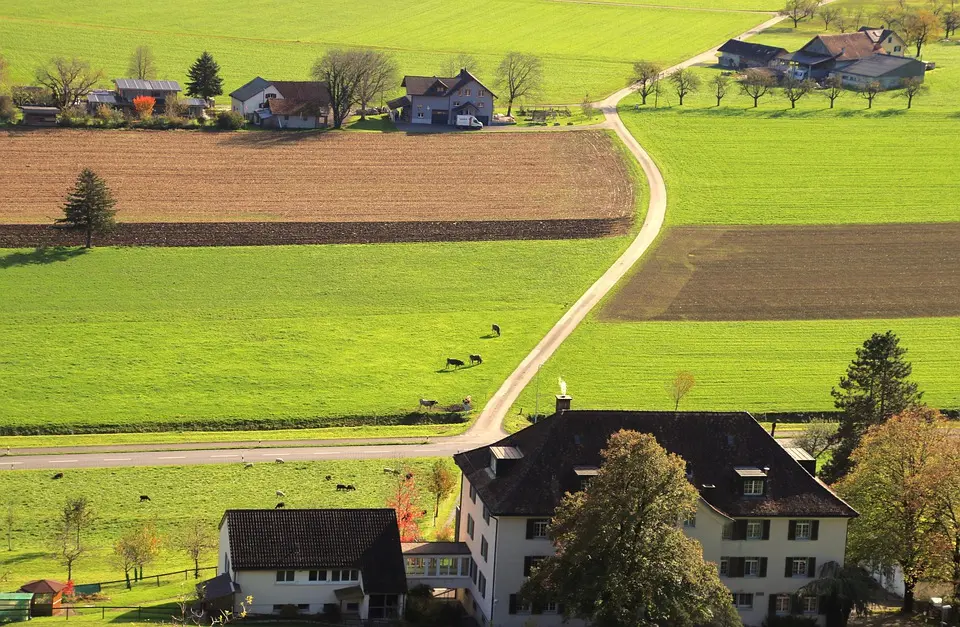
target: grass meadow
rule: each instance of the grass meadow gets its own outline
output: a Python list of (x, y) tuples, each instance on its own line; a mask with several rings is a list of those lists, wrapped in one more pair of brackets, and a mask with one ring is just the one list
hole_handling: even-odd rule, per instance
[[(161, 551), (156, 562), (145, 567), (145, 575), (177, 571), (193, 567), (189, 557), (178, 548), (176, 539), (186, 524), (200, 519), (215, 531), (226, 508), (272, 508), (278, 501), (275, 490), (285, 491), (285, 506), (300, 508), (329, 507), (385, 507), (397, 478), (382, 471), (385, 466), (399, 467), (400, 462), (389, 460), (346, 460), (333, 462), (265, 463), (246, 469), (240, 464), (202, 466), (67, 470), (63, 479), (53, 482), (48, 471), (16, 471), (0, 473), (0, 508), (3, 520), (0, 542), (0, 576), (7, 574), (6, 588), (15, 587), (39, 577), (65, 581), (66, 571), (52, 556), (50, 538), (60, 509), (67, 498), (87, 497), (96, 515), (85, 536), (89, 551), (74, 565), (74, 582), (80, 584), (123, 579), (123, 571), (112, 562), (112, 546), (119, 536), (148, 522), (155, 525), (161, 538)], [(184, 587), (184, 575), (163, 578), (142, 583), (127, 592), (122, 585), (103, 589), (107, 597), (100, 605), (135, 605), (176, 599), (179, 595), (192, 593), (193, 579), (192, 572)], [(425, 493), (420, 480), (421, 504), (429, 511), (422, 528), (429, 538), (433, 532), (433, 497)], [(423, 477), (435, 460), (426, 458), (405, 461), (416, 477)], [(457, 498), (449, 494), (441, 508), (438, 527), (444, 527)], [(6, 549), (6, 516), (12, 505), (14, 518), (11, 536), (12, 552)], [(336, 483), (355, 484), (356, 492), (335, 492)], [(201, 567), (217, 564), (215, 550), (201, 562)], [(139, 494), (151, 496), (151, 502), (139, 503)], [(456, 470), (451, 459), (445, 459), (452, 470)]]
[(0, 5), (0, 52), (10, 61), (13, 81), (30, 82), (35, 68), (55, 55), (79, 56), (104, 69), (108, 79), (124, 76), (130, 52), (138, 45), (150, 45), (156, 53), (159, 77), (184, 81), (187, 68), (203, 49), (209, 50), (221, 65), (226, 94), (259, 74), (275, 80), (307, 79), (312, 64), (330, 46), (371, 46), (394, 52), (402, 74), (438, 74), (450, 58), (463, 51), (479, 59), (479, 77), (490, 80), (502, 54), (514, 49), (543, 56), (545, 82), (539, 102), (581, 102), (586, 93), (599, 98), (623, 86), (634, 60), (645, 57), (673, 64), (760, 23), (766, 16), (754, 13), (687, 9), (698, 6), (741, 9), (767, 4), (767, 0), (675, 0), (685, 9), (627, 6), (547, 0), (492, 0), (480, 10), (447, 0), (429, 0), (412, 5), (398, 0), (388, 0), (373, 7), (344, 0), (316, 3), (288, 0), (273, 3), (265, 16), (263, 7), (222, 0), (194, 3), (178, 0), (164, 5), (111, 0), (91, 4), (80, 0), (68, 0), (47, 6), (28, 0), (7, 0)]

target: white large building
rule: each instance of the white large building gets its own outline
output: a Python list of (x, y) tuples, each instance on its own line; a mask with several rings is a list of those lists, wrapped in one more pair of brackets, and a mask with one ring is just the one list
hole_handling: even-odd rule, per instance
[(797, 597), (794, 593), (814, 577), (819, 563), (844, 561), (847, 523), (857, 513), (812, 475), (809, 461), (798, 461), (747, 413), (569, 411), (569, 397), (558, 397), (558, 413), (492, 445), (457, 454), (454, 459), (463, 472), (457, 527), (457, 538), (468, 546), (471, 557), (467, 586), (458, 592), (464, 606), (482, 626), (522, 627), (532, 620), (540, 627), (561, 625), (563, 608), (554, 603), (536, 607), (519, 601), (517, 594), (535, 562), (554, 553), (547, 535), (548, 521), (564, 493), (581, 489), (597, 471), (608, 437), (623, 428), (652, 434), (665, 449), (687, 460), (689, 479), (702, 495), (696, 517), (683, 523), (688, 535), (702, 542), (705, 559), (716, 564), (745, 625), (760, 625), (768, 614), (820, 614), (817, 597)]

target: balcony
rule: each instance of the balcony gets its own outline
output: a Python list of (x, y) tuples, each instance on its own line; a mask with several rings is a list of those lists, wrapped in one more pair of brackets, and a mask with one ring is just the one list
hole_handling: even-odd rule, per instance
[(455, 542), (427, 542), (423, 543), (402, 543), (408, 587), (423, 585), (436, 589), (441, 588), (456, 589), (467, 588), (470, 584), (469, 572), (472, 559), (469, 549), (465, 543)]

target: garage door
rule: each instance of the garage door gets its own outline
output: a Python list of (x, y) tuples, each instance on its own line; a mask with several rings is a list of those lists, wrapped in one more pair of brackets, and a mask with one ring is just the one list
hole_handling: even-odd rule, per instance
[(433, 110), (432, 113), (431, 124), (442, 124), (447, 125), (449, 117), (449, 112), (446, 110)]
[(475, 116), (484, 126), (488, 126), (489, 124), (489, 116), (483, 116), (477, 115), (479, 116)]

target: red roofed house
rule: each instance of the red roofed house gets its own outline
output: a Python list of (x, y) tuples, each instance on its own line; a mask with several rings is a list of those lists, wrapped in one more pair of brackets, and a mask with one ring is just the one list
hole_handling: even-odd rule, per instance
[(62, 592), (66, 585), (56, 581), (43, 579), (32, 581), (24, 585), (20, 589), (21, 592), (33, 594), (33, 599), (31, 603), (31, 616), (53, 616), (56, 610), (60, 607), (61, 603)]

